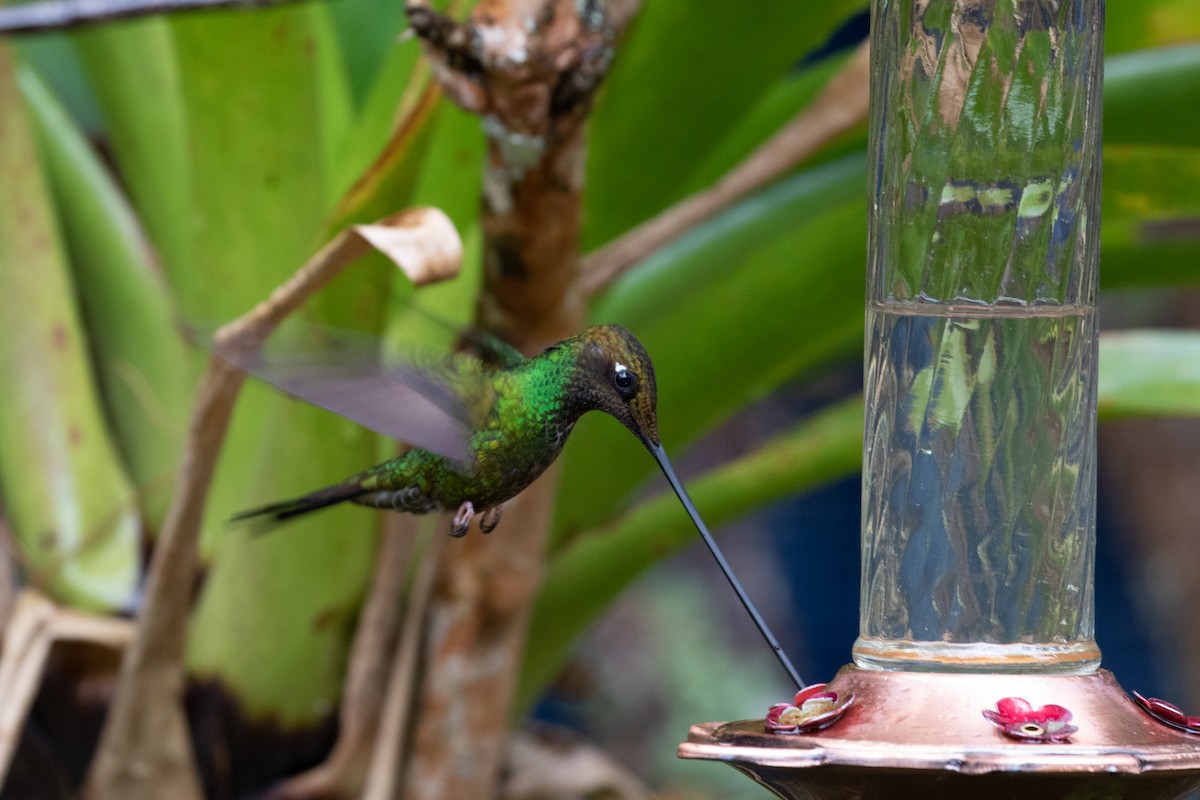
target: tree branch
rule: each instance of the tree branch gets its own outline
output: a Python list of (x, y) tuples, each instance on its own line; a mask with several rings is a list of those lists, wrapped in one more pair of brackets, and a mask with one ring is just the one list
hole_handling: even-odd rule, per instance
[[(362, 796), (362, 800), (401, 800), (404, 783), (402, 771), (408, 747), (412, 718), (414, 688), (417, 683), (422, 645), (425, 639), (425, 622), (433, 594), (445, 540), (444, 536), (436, 535), (422, 554), (419, 568), (409, 595), (400, 639), (397, 644), (385, 693), (377, 735)], [(438, 518), (438, 529), (445, 530), (446, 518)]]

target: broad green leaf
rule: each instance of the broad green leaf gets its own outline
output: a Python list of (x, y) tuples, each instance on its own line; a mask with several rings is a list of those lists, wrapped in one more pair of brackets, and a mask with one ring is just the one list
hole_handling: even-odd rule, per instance
[(1101, 336), (1098, 393), (1098, 409), (1102, 421), (1135, 415), (1200, 415), (1200, 332), (1177, 330), (1136, 330), (1107, 333)]
[(1144, 286), (1200, 282), (1200, 147), (1121, 145), (1107, 145), (1104, 154), (1100, 275), (1103, 286)]
[(332, 708), (340, 691), (341, 667), (350, 628), (369, 572), (375, 539), (375, 517), (356, 508), (335, 509), (296, 523), (272, 536), (257, 537), (226, 522), (234, 512), (330, 484), (377, 461), (378, 452), (373, 438), (348, 421), (289, 400), (260, 385), (247, 385), (242, 392), (218, 471), (218, 485), (210, 498), (208, 516), (214, 538), (212, 561), (192, 625), (188, 661), (194, 674), (221, 682), (252, 716), (273, 715), (283, 726), (311, 723)]
[(131, 208), (79, 130), (74, 127), (65, 110), (32, 72), (25, 70), (20, 77), (38, 137), (72, 259), (73, 270), (99, 380), (119, 446), (137, 490), (146, 525), (155, 531), (163, 521), (191, 408), (193, 387), (186, 350), (173, 321), (171, 300), (148, 251), (147, 244)]
[(74, 49), (70, 35), (65, 33), (47, 33), (30, 36), (19, 36), (10, 38), (18, 60), (26, 69), (31, 69), (69, 109), (80, 127), (94, 135), (102, 130), (102, 118), (95, 98), (90, 90), (84, 65)]
[[(332, 224), (334, 230), (349, 222), (357, 222), (377, 218), (395, 210), (406, 202), (422, 169), (423, 157), (435, 123), (434, 116), (445, 103), (440, 101), (440, 90), (433, 79), (428, 62), (422, 58), (421, 43), (413, 36), (392, 37), (388, 41), (388, 47), (369, 57), (378, 66), (370, 75), (369, 82), (358, 88), (364, 93), (361, 111), (354, 121), (337, 168), (335, 187), (340, 199)], [(367, 11), (365, 5), (356, 13), (354, 4), (346, 4), (342, 12), (352, 14)], [(474, 2), (458, 3), (434, 3), (434, 6), (473, 6)], [(458, 171), (467, 166), (465, 162), (449, 166), (451, 170)], [(372, 18), (367, 24), (378, 25)]]
[[(376, 439), (347, 421), (290, 400), (256, 383), (249, 383), (240, 396), (209, 499), (206, 542), (213, 549), (212, 562), (192, 625), (188, 658), (193, 674), (221, 683), (250, 715), (271, 716), (282, 725), (309, 724), (331, 709), (339, 693), (347, 636), (367, 577), (374, 546), (374, 518), (339, 509), (290, 526), (286, 533), (252, 540), (244, 530), (226, 529), (225, 520), (246, 507), (301, 493), (338, 480), (374, 462)], [(345, 105), (330, 87), (325, 60), (340, 58), (321, 7), (308, 4), (241, 14), (228, 12), (182, 16), (172, 20), (191, 175), (191, 270), (171, 275), (176, 300), (187, 318), (211, 324), (228, 320), (248, 310), (303, 264), (319, 246), (329, 207), (329, 135), (339, 126), (324, 115), (344, 113)], [(319, 322), (346, 327), (352, 322), (369, 330), (381, 324), (391, 273), (360, 264), (332, 284), (310, 305)]]
[(413, 91), (404, 93), (394, 127), (388, 128), (388, 137), (378, 150), (366, 151), (373, 154), (373, 159), (352, 176), (354, 180), (338, 182), (338, 188), (346, 187), (330, 218), (327, 229), (332, 234), (350, 224), (370, 221), (383, 217), (408, 204), (423, 168), (423, 158), (431, 139), (434, 118), (443, 101), (437, 88), (431, 84), (428, 70), (422, 70), (412, 78)]
[(320, 57), (315, 59), (318, 95), (317, 106), (320, 110), (317, 121), (320, 126), (318, 134), (322, 154), (321, 170), (324, 177), (324, 189), (327, 202), (331, 207), (340, 190), (336, 171), (340, 163), (352, 125), (353, 103), (350, 87), (341, 55), (342, 46), (330, 17), (332, 5), (318, 6), (312, 16), (312, 24), (317, 32), (316, 41), (321, 43)]
[(121, 172), (122, 181), (168, 275), (189, 274), (192, 268), (191, 225), (191, 173), (178, 67), (170, 25), (164, 17), (150, 17), (109, 26), (98, 26), (78, 32), (74, 38), (105, 121), (108, 142)]
[[(341, 0), (329, 5), (329, 12), (336, 29), (353, 104), (357, 108), (362, 108), (382, 66), (397, 46), (397, 38), (408, 26), (404, 3), (380, 2), (376, 0)], [(409, 49), (417, 49), (415, 40)]]
[(478, 222), (482, 191), (482, 174), (485, 156), (485, 143), (479, 119), (445, 100), (440, 104), (432, 123), (432, 140), (421, 162), (412, 200), (412, 204), (436, 206), (446, 213), (459, 230), (464, 230)]
[(802, 56), (820, 45), (839, 24), (866, 4), (855, 0), (841, 0), (806, 5), (802, 10), (790, 3), (759, 4), (751, 13), (742, 4), (696, 3), (689, 0), (660, 0), (644, 4), (622, 43), (613, 68), (599, 97), (590, 128), (589, 176), (586, 206), (585, 249), (592, 249), (684, 197), (692, 173)]
[[(593, 308), (592, 320), (623, 323), (642, 340), (656, 365), (660, 429), (669, 452), (677, 455), (682, 447), (754, 399), (761, 398), (784, 381), (859, 351), (862, 343), (865, 247), (864, 175), (862, 158), (852, 157), (791, 177), (736, 205), (649, 258), (617, 283)], [(614, 426), (585, 418), (568, 444), (557, 524), (559, 538), (592, 526), (611, 515), (626, 496), (652, 471), (652, 462), (631, 437), (614, 434)]]
[(1192, 0), (1138, 0), (1138, 2), (1111, 2), (1106, 4), (1105, 15), (1105, 52), (1111, 54), (1134, 50), (1175, 45), (1200, 40), (1200, 7)]
[[(383, 159), (390, 140), (392, 149), (417, 140), (418, 128), (413, 124), (427, 119), (430, 112), (428, 100), (422, 100), (422, 90), (432, 81), (427, 67), (417, 68), (421, 53), (419, 42), (412, 39), (394, 44), (380, 68), (362, 109), (352, 123), (335, 174), (335, 189), (338, 196), (349, 194), (352, 198), (364, 191), (357, 186), (372, 178), (369, 173), (375, 163)], [(364, 207), (369, 204), (362, 199), (351, 203), (343, 199), (340, 206)]]
[(185, 318), (219, 321), (233, 318), (261, 299), (321, 244), (318, 226), (309, 223), (321, 220), (328, 206), (323, 159), (325, 152), (320, 59), (332, 57), (326, 50), (328, 34), (310, 5), (258, 11), (252, 14), (229, 13), (183, 15), (171, 20), (179, 66), (179, 87), (187, 133), (188, 162), (192, 178), (192, 270), (171, 275), (171, 283)]
[(1200, 124), (1200, 43), (1176, 48), (1140, 51), (1106, 59), (1105, 65), (1103, 138), (1106, 149), (1115, 144), (1156, 144), (1198, 147), (1198, 142), (1193, 130)]
[[(698, 539), (694, 528), (673, 492), (661, 492), (599, 528), (590, 529), (551, 559), (533, 614), (517, 706), (525, 711), (557, 671), (574, 639), (607, 607), (620, 591), (652, 564)], [(835, 405), (778, 434), (747, 454), (685, 483), (706, 523), (714, 527), (758, 507), (854, 473), (861, 467), (863, 410), (860, 396)]]
[(31, 582), (68, 604), (90, 609), (113, 611), (131, 604), (139, 573), (139, 520), (131, 488), (110, 439), (88, 363), (88, 344), (76, 311), (72, 285), (46, 181), (40, 170), (32, 131), (25, 112), (8, 46), (0, 41), (0, 186), (0, 359), (0, 377), (6, 389), (0, 396), (0, 485), (6, 517), (20, 544), (20, 557)]
[(1102, 251), (1100, 275), (1104, 285), (1149, 285), (1200, 280), (1200, 231), (1195, 224), (1200, 215), (1200, 146), (1191, 131), (1200, 125), (1200, 45), (1131, 53), (1106, 60), (1104, 132), (1105, 140), (1102, 189)]
[[(382, 79), (394, 86), (393, 91), (404, 88), (405, 81), (394, 82), (391, 76), (397, 51), (405, 50), (404, 58), (415, 57), (420, 50), (420, 42), (408, 33), (408, 22), (404, 3), (391, 3), (378, 0), (340, 0), (330, 5), (330, 11), (344, 54), (345, 71), (351, 87), (354, 104), (357, 108), (366, 108), (376, 100)], [(456, 19), (465, 19), (477, 0), (433, 0), (431, 7)], [(394, 112), (397, 104), (392, 102), (390, 110)]]

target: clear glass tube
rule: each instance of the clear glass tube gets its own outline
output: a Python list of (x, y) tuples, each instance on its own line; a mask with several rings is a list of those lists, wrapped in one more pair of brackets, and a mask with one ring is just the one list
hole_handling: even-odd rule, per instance
[(1099, 235), (1100, 102), (1104, 0), (873, 0), (872, 25), (871, 198), (867, 314), (861, 617), (853, 658), (861, 668), (1085, 673), (1098, 667), (1100, 655), (1093, 638), (1096, 356), (1095, 286)]

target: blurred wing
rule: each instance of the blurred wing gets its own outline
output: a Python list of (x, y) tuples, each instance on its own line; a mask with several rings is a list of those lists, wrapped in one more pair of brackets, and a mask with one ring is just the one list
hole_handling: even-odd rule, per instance
[(411, 304), (408, 310), (450, 331), (474, 348), (484, 363), (500, 368), (512, 368), (524, 361), (525, 357), (521, 352), (497, 336), (493, 335), (474, 325), (461, 326), (454, 324), (416, 304)]
[(319, 358), (277, 358), (259, 353), (249, 354), (219, 347), (218, 355), (246, 372), (298, 398), (328, 410), (382, 434), (438, 454), (461, 464), (470, 463), (469, 438), (493, 389), (480, 364), (464, 356), (454, 357), (436, 365), (388, 364), (373, 356), (338, 354), (338, 364), (320, 363)]
[(517, 366), (525, 360), (524, 355), (517, 349), (498, 337), (488, 333), (475, 326), (469, 326), (459, 332), (461, 337), (476, 348), (485, 362), (501, 368), (511, 368)]

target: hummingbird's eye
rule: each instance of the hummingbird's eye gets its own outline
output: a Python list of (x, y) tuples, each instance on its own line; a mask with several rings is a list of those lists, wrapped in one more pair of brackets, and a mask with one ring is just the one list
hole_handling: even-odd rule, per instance
[(633, 373), (624, 365), (616, 363), (614, 371), (614, 384), (619, 394), (626, 400), (631, 400), (636, 393), (638, 386), (637, 376)]

